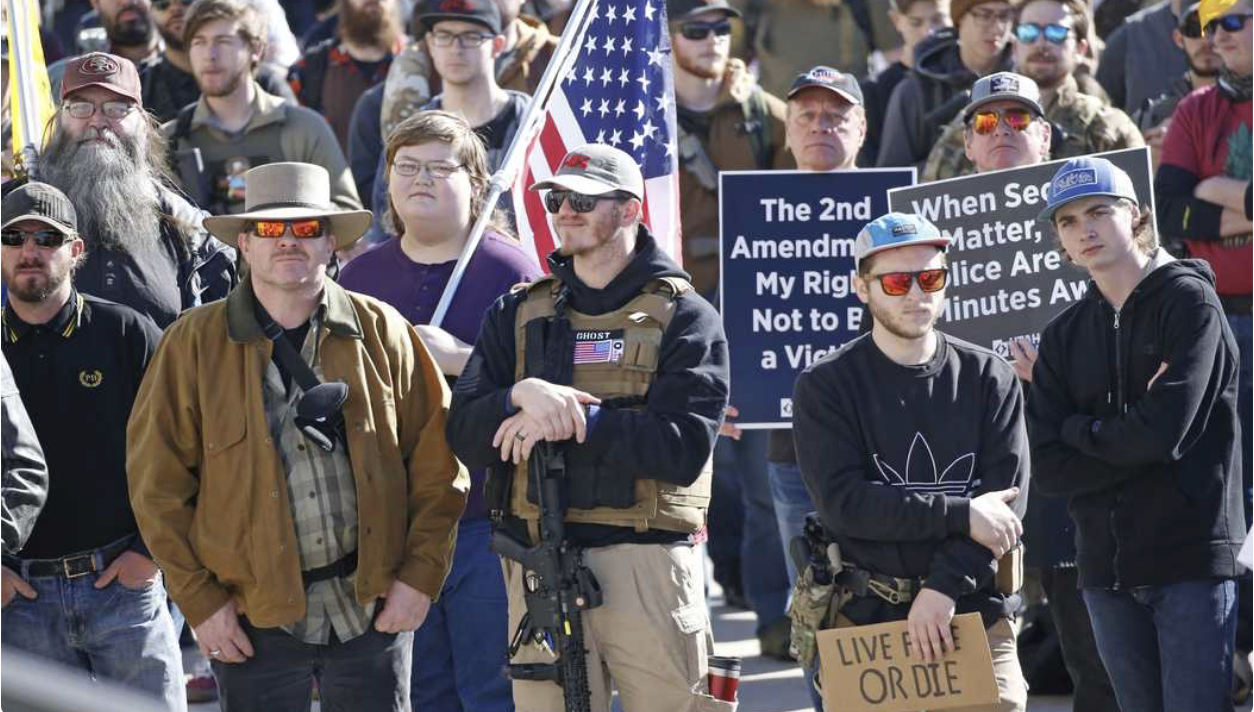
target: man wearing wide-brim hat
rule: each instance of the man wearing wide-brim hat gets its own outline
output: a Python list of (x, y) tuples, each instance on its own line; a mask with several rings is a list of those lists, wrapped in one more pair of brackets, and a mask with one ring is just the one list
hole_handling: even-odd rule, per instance
[(167, 332), (145, 378), (129, 426), (128, 468), (132, 498), (141, 530), (217, 675), (225, 710), (275, 709), (306, 702), (316, 678), (325, 704), (375, 710), (407, 707), (413, 631), (421, 624), (449, 569), (457, 520), (463, 508), (470, 480), (442, 437), (450, 393), (432, 358), (402, 316), (386, 304), (342, 289), (325, 274), (334, 251), (352, 244), (370, 225), (370, 213), (332, 208), (327, 171), (302, 163), (272, 163), (248, 171), (245, 213), (207, 218), (206, 229), (237, 247), (249, 265), (248, 276), (226, 299), (185, 313)]

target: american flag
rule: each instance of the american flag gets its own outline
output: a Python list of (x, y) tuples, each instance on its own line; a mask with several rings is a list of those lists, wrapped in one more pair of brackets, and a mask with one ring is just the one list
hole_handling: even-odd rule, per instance
[(622, 339), (605, 339), (592, 341), (579, 341), (575, 343), (573, 353), (573, 361), (574, 365), (598, 363), (617, 363), (621, 358), (624, 344)]
[(664, 0), (594, 0), (579, 47), (571, 55), (551, 95), (539, 133), (532, 138), (512, 191), (520, 236), (546, 268), (546, 256), (559, 245), (539, 192), (527, 191), (527, 187), (554, 174), (567, 151), (590, 142), (609, 144), (632, 155), (640, 165), (645, 182), (644, 218), (660, 247), (678, 261), (681, 255), (675, 109), (670, 40), (667, 29)]

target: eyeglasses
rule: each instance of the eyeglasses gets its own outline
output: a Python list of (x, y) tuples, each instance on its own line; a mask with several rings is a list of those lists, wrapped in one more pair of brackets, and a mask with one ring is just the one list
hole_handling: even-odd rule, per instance
[(1054, 23), (1043, 25), (1036, 23), (1020, 22), (1015, 29), (1016, 38), (1020, 43), (1030, 44), (1036, 41), (1043, 35), (1048, 42), (1061, 45), (1065, 43), (1071, 32), (1071, 28), (1060, 24)]
[(492, 33), (470, 31), (461, 33), (453, 33), (441, 30), (437, 30), (430, 33), (431, 41), (438, 47), (450, 47), (455, 41), (461, 49), (476, 48), (494, 37)]
[(257, 220), (252, 222), (251, 232), (259, 237), (272, 239), (281, 238), (290, 227), (292, 236), (302, 239), (311, 239), (323, 237), (326, 230), (326, 225), (324, 220), (316, 218), (297, 220)]
[(1178, 28), (1183, 36), (1192, 39), (1200, 39), (1203, 35), (1203, 29), (1196, 11), (1186, 16), (1186, 17)]
[(715, 22), (685, 22), (680, 25), (680, 33), (686, 39), (694, 41), (704, 40), (712, 33), (717, 36), (727, 36), (731, 34), (732, 28), (730, 21), (723, 20)]
[(976, 134), (983, 135), (991, 134), (996, 128), (1000, 121), (1013, 130), (1021, 132), (1026, 130), (1033, 120), (1032, 112), (1026, 109), (1007, 109), (1000, 112), (989, 110), (974, 112), (970, 124), (972, 129)]
[(979, 23), (986, 26), (995, 24), (1004, 25), (1010, 24), (1014, 20), (1015, 14), (1014, 9), (1009, 9), (1001, 11), (995, 11), (984, 8), (976, 8), (967, 13)]
[(27, 239), (33, 239), (36, 246), (48, 249), (56, 249), (75, 239), (75, 235), (68, 235), (56, 230), (25, 231), (16, 229), (0, 231), (0, 244), (9, 247), (22, 247)]
[(603, 200), (625, 200), (628, 196), (617, 192), (601, 195), (588, 195), (565, 190), (550, 190), (545, 196), (544, 200), (547, 211), (552, 214), (557, 214), (560, 210), (563, 202), (568, 200), (573, 211), (577, 213), (588, 213), (595, 209), (597, 203)]
[(150, 0), (152, 8), (163, 12), (177, 2), (177, 3), (186, 7), (192, 5), (192, 0)]
[(1240, 32), (1251, 18), (1252, 14), (1233, 14), (1212, 20), (1206, 24), (1205, 31), (1207, 35), (1214, 35), (1217, 28), (1221, 28), (1230, 33)]
[(78, 119), (86, 119), (92, 117), (98, 108), (106, 118), (117, 120), (124, 118), (136, 109), (136, 103), (129, 101), (114, 100), (104, 102), (98, 106), (92, 102), (84, 101), (71, 101), (63, 103), (63, 110), (72, 117)]
[(910, 290), (912, 282), (917, 282), (921, 290), (926, 293), (934, 293), (944, 288), (947, 284), (948, 268), (936, 268), (932, 269), (910, 272), (890, 272), (872, 276), (871, 278), (878, 280), (884, 293), (889, 296), (905, 296)]
[(393, 163), (393, 170), (399, 175), (405, 177), (416, 177), (425, 169), (432, 178), (442, 180), (449, 178), (452, 174), (465, 166), (442, 161), (433, 161), (424, 163), (404, 161)]

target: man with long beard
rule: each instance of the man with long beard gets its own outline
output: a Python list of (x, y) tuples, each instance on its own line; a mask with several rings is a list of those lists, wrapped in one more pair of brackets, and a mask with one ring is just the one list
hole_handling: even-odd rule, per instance
[(354, 107), (363, 93), (386, 78), (394, 55), (403, 45), (405, 37), (400, 24), (395, 0), (342, 0), (337, 36), (312, 48), (289, 70), (288, 81), (301, 104), (324, 115), (333, 128), (342, 150), (347, 152), (349, 129)]
[[(220, 214), (238, 213), (244, 209), (245, 171), (271, 162), (302, 162), (323, 166), (331, 176), (332, 198), (339, 208), (353, 210), (361, 207), (345, 158), (327, 121), (309, 108), (292, 105), (264, 90), (252, 76), (265, 51), (265, 26), (257, 10), (247, 0), (203, 0), (195, 4), (185, 18), (184, 34), (194, 75), (202, 94), (197, 102), (182, 109), (176, 118), (161, 127), (179, 158), (179, 178), (185, 190), (208, 211)], [(199, 151), (201, 160), (190, 162), (184, 159), (190, 151)], [(189, 168), (192, 163), (204, 166), (198, 170)]]
[(54, 119), (49, 140), (36, 167), (35, 178), (61, 189), (76, 207), (87, 258), (76, 276), (79, 291), (132, 307), (165, 328), (184, 309), (225, 296), (236, 280), (234, 251), (201, 229), (202, 212), (172, 190), (166, 165), (167, 145), (141, 106), (139, 76), (132, 62), (107, 53), (93, 53), (70, 60), (61, 92), (62, 103)]
[[(192, 65), (183, 35), (185, 16), (193, 0), (153, 0), (151, 16), (155, 26), (165, 45), (164, 51), (156, 60), (146, 64), (141, 70), (141, 81), (143, 88), (143, 106), (162, 123), (175, 118), (180, 109), (197, 101), (201, 93), (192, 71)], [(254, 76), (261, 87), (267, 92), (295, 104), (296, 98), (286, 80), (286, 71), (271, 62), (261, 61), (254, 70)]]

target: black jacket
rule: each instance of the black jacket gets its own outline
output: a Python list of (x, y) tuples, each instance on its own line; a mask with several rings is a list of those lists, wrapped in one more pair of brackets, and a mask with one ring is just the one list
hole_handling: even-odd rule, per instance
[[(863, 568), (896, 577), (925, 579), (923, 585), (955, 599), (958, 613), (979, 611), (988, 626), (1005, 614), (1005, 598), (995, 591), (993, 553), (969, 537), (971, 498), (1017, 486), (1021, 494), (1009, 505), (1022, 518), (1028, 502), (1029, 460), (1021, 389), (1012, 368), (994, 352), (939, 333), (936, 355), (926, 364), (905, 367), (890, 360), (866, 334), (807, 368), (798, 378), (794, 393), (793, 431), (803, 480), (824, 525), (840, 546), (843, 558)], [(908, 604), (889, 610), (867, 611), (860, 601), (844, 613), (859, 624), (906, 617)]]
[[(728, 351), (721, 321), (711, 305), (692, 290), (678, 297), (675, 313), (661, 341), (658, 370), (643, 410), (600, 408), (591, 419), (589, 434), (584, 444), (567, 443), (567, 467), (576, 478), (580, 467), (594, 467), (630, 478), (660, 479), (686, 486), (696, 481), (712, 452), (728, 397)], [(523, 291), (502, 296), (487, 314), (471, 356), (455, 387), (445, 434), (457, 457), (470, 469), (490, 467), (489, 479), (512, 476), (512, 465), (503, 466), (491, 440), (506, 416), (509, 390), (515, 382), (515, 312), (526, 296)], [(616, 310), (641, 293), (646, 282), (659, 277), (688, 277), (658, 246), (644, 226), (639, 228), (635, 258), (603, 290), (585, 286), (574, 273), (572, 259), (555, 252), (548, 260), (550, 269), (569, 289), (569, 308), (594, 316)], [(572, 538), (577, 538), (576, 527), (571, 525)]]
[(1039, 491), (1070, 497), (1069, 509), (1076, 523), (1080, 585), (1090, 587), (1127, 587), (1236, 576), (1239, 571), (1236, 556), (1246, 531), (1241, 500), (1241, 456), (1237, 407), (1238, 349), (1215, 292), (1213, 272), (1200, 260), (1174, 261), (1161, 250), (1155, 255), (1153, 267), (1117, 313), (1091, 282), (1086, 297), (1052, 320), (1042, 336), (1028, 409), (1033, 461)]
[[(878, 166), (897, 167), (922, 166), (945, 125), (957, 115), (967, 102), (965, 91), (970, 89), (979, 77), (962, 63), (956, 31), (951, 28), (943, 28), (932, 33), (915, 48), (915, 65), (894, 88), (885, 113), (879, 139)], [(992, 71), (1011, 70), (1011, 48), (1009, 44), (1002, 53), (1000, 65)]]
[(15, 554), (23, 548), (46, 501), (49, 483), (48, 470), (42, 448), (30, 418), (24, 407), (13, 375), (7, 360), (0, 353), (0, 427), (3, 431), (2, 444), (2, 479), (0, 483), (0, 524), (4, 554)]

